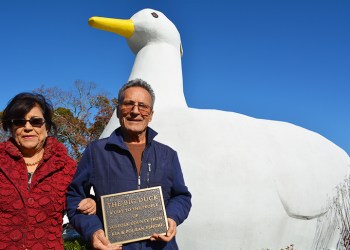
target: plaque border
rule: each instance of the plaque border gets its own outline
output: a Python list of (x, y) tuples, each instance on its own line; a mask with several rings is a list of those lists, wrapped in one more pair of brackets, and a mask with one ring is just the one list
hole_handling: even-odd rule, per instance
[[(106, 221), (106, 217), (104, 211), (105, 211), (104, 200), (102, 199), (107, 198), (112, 196), (116, 196), (123, 195), (133, 193), (139, 193), (155, 189), (158, 189), (160, 196), (161, 204), (163, 211), (164, 220), (166, 227), (167, 231), (169, 228), (165, 207), (162, 190), (161, 186), (156, 186), (154, 187), (146, 188), (133, 190), (124, 192), (116, 193), (112, 194), (104, 195), (100, 197), (101, 201), (102, 212), (105, 235), (108, 240), (109, 240), (108, 233), (108, 229)], [(113, 245), (120, 245), (133, 242), (149, 239), (151, 235), (143, 237), (139, 238), (136, 238), (129, 240), (117, 242), (110, 243)], [(161, 234), (162, 235), (166, 235), (166, 232)]]

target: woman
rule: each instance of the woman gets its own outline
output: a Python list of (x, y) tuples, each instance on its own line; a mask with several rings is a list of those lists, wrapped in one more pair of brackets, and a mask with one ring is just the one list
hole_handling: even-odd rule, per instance
[[(2, 121), (3, 129), (12, 135), (6, 142), (0, 143), (0, 249), (31, 249), (36, 250), (45, 249), (63, 249), (62, 230), (63, 215), (66, 205), (65, 194), (77, 167), (75, 161), (68, 156), (66, 148), (53, 137), (48, 136), (51, 130), (55, 130), (55, 125), (52, 120), (53, 109), (41, 94), (20, 93), (11, 100), (3, 112)], [(79, 210), (87, 215), (95, 212), (95, 202), (90, 199), (85, 199), (79, 205)]]

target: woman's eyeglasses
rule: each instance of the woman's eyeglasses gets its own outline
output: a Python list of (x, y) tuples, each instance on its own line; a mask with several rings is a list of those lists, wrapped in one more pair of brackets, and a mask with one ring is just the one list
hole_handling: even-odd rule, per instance
[(28, 121), (33, 127), (41, 127), (45, 122), (44, 118), (37, 117), (33, 117), (28, 120), (24, 119), (12, 119), (11, 122), (14, 126), (20, 127), (24, 127)]

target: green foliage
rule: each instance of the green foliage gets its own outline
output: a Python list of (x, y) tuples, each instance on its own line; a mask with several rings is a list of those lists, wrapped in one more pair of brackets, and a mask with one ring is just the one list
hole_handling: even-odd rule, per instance
[(86, 250), (90, 249), (88, 245), (83, 240), (79, 238), (74, 238), (76, 239), (66, 240), (64, 242), (64, 249), (67, 250)]
[(71, 110), (66, 108), (61, 107), (57, 107), (59, 108), (55, 109), (55, 113), (60, 116), (64, 116), (73, 117), (73, 114)]

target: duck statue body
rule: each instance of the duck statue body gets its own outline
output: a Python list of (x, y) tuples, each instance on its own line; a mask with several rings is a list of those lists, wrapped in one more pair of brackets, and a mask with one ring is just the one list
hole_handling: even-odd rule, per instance
[[(129, 19), (113, 19), (98, 17), (90, 17), (89, 24), (93, 27), (113, 32), (126, 37), (129, 46), (136, 56), (129, 79), (142, 78), (152, 86), (156, 94), (155, 113), (150, 126), (158, 132), (157, 140), (170, 146), (178, 152), (186, 183), (193, 196), (193, 206), (188, 219), (178, 227), (177, 240), (181, 249), (201, 250), (210, 249), (241, 249), (245, 250), (282, 249), (292, 245), (297, 249), (335, 249), (339, 245), (340, 233), (338, 228), (331, 226), (333, 222), (327, 215), (331, 207), (331, 202), (336, 193), (336, 189), (346, 178), (350, 164), (348, 155), (340, 148), (330, 141), (318, 134), (286, 122), (258, 119), (237, 113), (215, 110), (191, 108), (187, 106), (183, 90), (182, 68), (181, 64), (182, 50), (180, 35), (174, 24), (160, 11), (145, 9), (138, 12)], [(118, 118), (113, 114), (101, 137), (108, 137), (119, 125)], [(320, 226), (320, 218), (325, 218), (322, 222)]]

